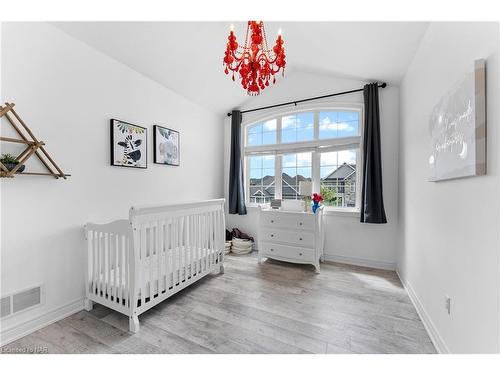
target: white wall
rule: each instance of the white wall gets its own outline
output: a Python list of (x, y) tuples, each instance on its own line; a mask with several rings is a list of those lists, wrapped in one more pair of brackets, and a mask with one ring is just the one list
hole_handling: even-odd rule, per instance
[[(396, 262), (398, 231), (397, 188), (399, 121), (399, 88), (392, 85), (380, 90), (380, 99), (384, 198), (388, 224), (383, 225), (371, 224), (360, 224), (359, 215), (345, 214), (333, 214), (325, 217), (326, 233), (325, 253), (326, 259), (351, 263), (394, 269)], [(277, 84), (264, 90), (260, 96), (251, 99), (240, 108), (247, 109), (274, 104), (286, 101), (333, 93), (362, 87), (366, 82), (358, 80), (334, 77), (306, 72), (293, 71), (278, 80)], [(237, 227), (255, 237), (257, 231), (258, 209), (249, 207), (247, 216), (228, 215), (227, 224), (228, 228)], [(225, 180), (224, 185), (227, 198), (229, 162), (230, 132), (230, 121), (228, 117), (225, 121)], [(324, 100), (348, 103), (358, 103), (363, 102), (362, 92)], [(264, 116), (267, 112), (256, 112), (256, 116)]]
[[(400, 188), (401, 250), (398, 264), (399, 274), (408, 285), (439, 349), (456, 353), (473, 352), (499, 352), (499, 223), (499, 146), (499, 32), (497, 23), (468, 24), (460, 23), (435, 23), (430, 26), (403, 81), (401, 88)], [(428, 148), (430, 140), (428, 127), (430, 111), (444, 93), (470, 69), (477, 58), (487, 58), (487, 155), (488, 171), (486, 176), (434, 183), (428, 182)], [(451, 297), (451, 315), (447, 314), (444, 305), (445, 293)]]
[[(88, 221), (101, 222), (127, 217), (129, 207), (133, 204), (194, 200), (221, 197), (223, 193), (222, 181), (223, 145), (221, 119), (134, 71), (71, 37), (51, 25), (40, 23), (2, 23), (2, 101), (15, 101), (17, 110), (38, 138), (46, 142), (47, 149), (64, 171), (72, 175), (67, 181), (44, 177), (19, 176), (13, 179), (1, 179), (1, 210), (1, 295), (42, 283), (46, 289), (46, 301), (44, 306), (2, 321), (3, 338), (7, 339), (23, 330), (25, 322), (43, 323), (71, 307), (80, 306), (83, 295), (84, 243), (83, 224)], [(148, 170), (138, 170), (109, 166), (109, 119), (113, 117), (148, 127)], [(181, 131), (181, 167), (171, 167), (152, 164), (152, 124), (168, 126)], [(3, 120), (2, 129), (4, 136), (6, 124)]]

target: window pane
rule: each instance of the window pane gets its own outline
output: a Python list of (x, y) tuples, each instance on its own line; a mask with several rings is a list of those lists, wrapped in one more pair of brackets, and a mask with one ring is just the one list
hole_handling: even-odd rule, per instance
[(275, 155), (254, 155), (249, 157), (249, 162), (250, 166), (249, 173), (249, 199), (250, 203), (269, 203), (271, 199), (275, 197), (275, 170), (274, 166), (275, 160)]
[(356, 207), (356, 180), (357, 166), (356, 162), (359, 149), (354, 149), (335, 152), (329, 152), (321, 153), (320, 162), (321, 192), (324, 199), (324, 204), (328, 206), (339, 207)]
[(258, 133), (256, 134), (248, 134), (247, 139), (247, 145), (250, 146), (254, 146), (261, 145), (262, 143), (262, 133)]
[(330, 111), (326, 112), (320, 112), (319, 117), (319, 139), (335, 138), (355, 136), (359, 136), (359, 113), (356, 111)]
[(302, 113), (282, 117), (282, 143), (301, 142), (313, 140), (314, 136), (314, 115), (312, 112)]
[(250, 156), (250, 167), (251, 169), (262, 168), (262, 156)]
[(306, 153), (302, 153), (286, 154), (282, 156), (282, 166), (283, 164), (282, 172), (282, 199), (299, 199), (301, 198), (298, 193), (298, 188), (299, 182), (304, 180), (311, 181), (312, 173), (312, 163), (311, 152)]
[(273, 155), (265, 155), (263, 156), (262, 157), (262, 168), (268, 169), (272, 169), (274, 172), (275, 162), (275, 156)]
[(255, 124), (249, 125), (246, 129), (247, 133), (246, 140), (247, 138), (246, 145), (249, 146), (258, 146), (268, 144), (276, 144), (276, 133), (277, 121), (278, 120), (274, 119), (263, 122)]
[(259, 123), (255, 124), (248, 126), (248, 134), (262, 133), (262, 123)]

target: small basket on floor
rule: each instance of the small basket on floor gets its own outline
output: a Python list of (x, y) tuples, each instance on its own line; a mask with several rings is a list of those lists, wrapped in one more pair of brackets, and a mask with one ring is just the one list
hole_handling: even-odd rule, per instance
[(230, 253), (231, 251), (231, 241), (225, 241), (225, 247), (224, 254), (226, 255)]
[(241, 255), (250, 253), (252, 251), (253, 243), (252, 241), (245, 239), (233, 238), (232, 241), (231, 252), (235, 253), (233, 254)]

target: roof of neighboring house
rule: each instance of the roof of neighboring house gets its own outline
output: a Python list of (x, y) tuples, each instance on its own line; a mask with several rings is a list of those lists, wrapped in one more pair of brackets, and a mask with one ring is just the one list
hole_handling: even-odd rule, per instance
[[(274, 197), (275, 189), (275, 176), (265, 176), (262, 180), (263, 186), (260, 186), (260, 179), (250, 179), (250, 196), (261, 196)], [(282, 173), (282, 196), (294, 196), (298, 194), (298, 184), (300, 181), (309, 180), (310, 182), (310, 178), (306, 178), (300, 175), (292, 177), (285, 173)]]
[(322, 180), (324, 181), (327, 180), (343, 180), (351, 176), (355, 177), (356, 170), (356, 166), (357, 165), (344, 163)]
[[(275, 177), (267, 175), (262, 180), (262, 187), (260, 184), (260, 179), (250, 179), (250, 196), (259, 197), (274, 197), (275, 191)], [(310, 178), (306, 178), (301, 175), (291, 177), (287, 173), (283, 173), (282, 178), (282, 196), (293, 196), (298, 195), (298, 182), (306, 180), (311, 180)], [(344, 180), (350, 177), (356, 177), (356, 165), (344, 163), (326, 177), (322, 181)]]

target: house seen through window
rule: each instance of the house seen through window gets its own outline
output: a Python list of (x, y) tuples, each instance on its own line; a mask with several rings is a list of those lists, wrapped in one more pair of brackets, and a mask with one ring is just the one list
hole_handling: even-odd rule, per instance
[(359, 178), (358, 167), (360, 159), (361, 129), (361, 106), (353, 104), (352, 108), (337, 107), (278, 115), (272, 118), (246, 125), (244, 145), (246, 192), (248, 204), (268, 204), (273, 198), (286, 199), (302, 199), (299, 190), (299, 181), (313, 181), (313, 191), (322, 193), (325, 205), (333, 208), (357, 210), (359, 203)]

